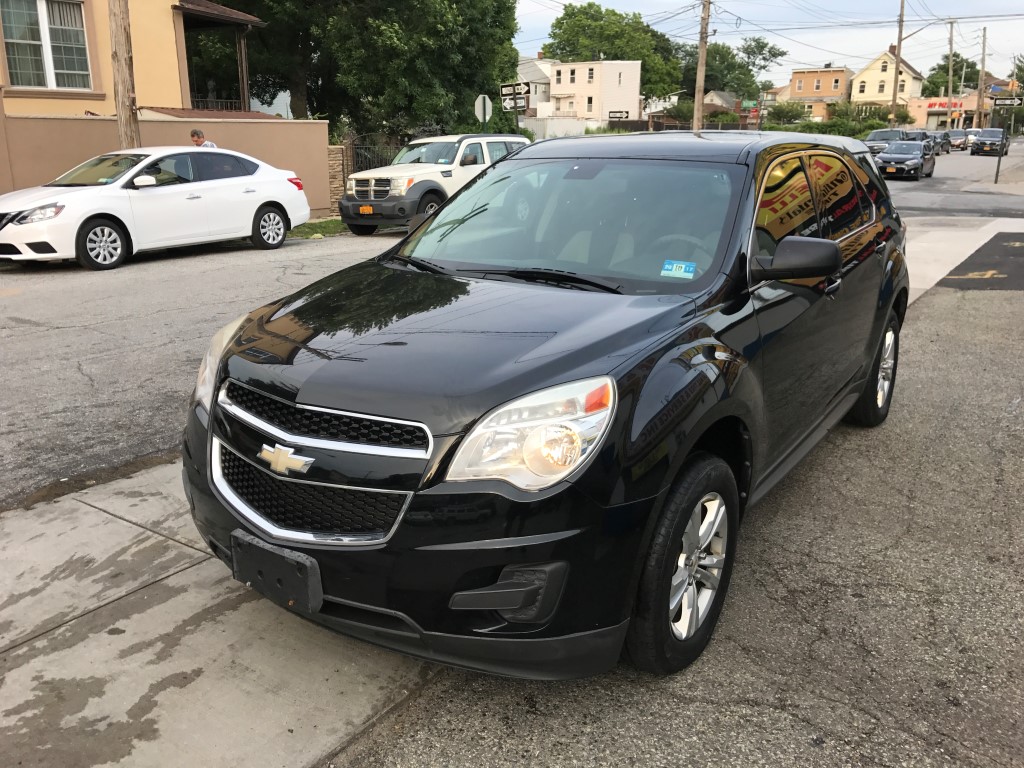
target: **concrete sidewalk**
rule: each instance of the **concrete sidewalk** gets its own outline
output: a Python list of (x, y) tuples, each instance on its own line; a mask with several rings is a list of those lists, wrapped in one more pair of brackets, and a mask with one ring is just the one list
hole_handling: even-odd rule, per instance
[[(180, 465), (175, 462), (46, 503), (0, 515), (0, 747), (6, 765), (72, 768), (92, 766), (311, 766), (352, 740), (370, 721), (419, 686), (435, 667), (331, 633), (288, 613), (232, 580), (226, 566), (211, 556), (192, 525), (180, 484)], [(909, 260), (913, 301), (997, 232), (1024, 232), (1024, 219), (909, 218)]]

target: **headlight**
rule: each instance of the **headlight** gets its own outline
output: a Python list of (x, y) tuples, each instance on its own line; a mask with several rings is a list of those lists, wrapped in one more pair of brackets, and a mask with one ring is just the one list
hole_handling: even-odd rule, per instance
[(549, 388), (504, 405), (485, 416), (462, 443), (446, 476), (449, 481), (488, 479), (504, 480), (524, 491), (537, 491), (554, 485), (585, 464), (595, 452), (610, 428), (616, 405), (615, 382), (609, 377), (598, 377)]
[(64, 209), (65, 205), (55, 204), (41, 206), (25, 212), (14, 221), (15, 224), (29, 224), (54, 218), (60, 214)]
[(400, 196), (405, 194), (415, 181), (415, 178), (405, 177), (400, 178), (391, 178), (390, 191), (391, 194)]
[(921, 164), (921, 160), (913, 159), (906, 162), (906, 166), (909, 167), (916, 167), (916, 166)]
[(355, 195), (355, 178), (347, 178), (345, 190), (347, 195)]
[(216, 384), (216, 377), (220, 358), (242, 323), (249, 317), (246, 313), (220, 329), (213, 337), (209, 348), (199, 368), (195, 392), (195, 400), (202, 404), (209, 413), (211, 410), (212, 400)]

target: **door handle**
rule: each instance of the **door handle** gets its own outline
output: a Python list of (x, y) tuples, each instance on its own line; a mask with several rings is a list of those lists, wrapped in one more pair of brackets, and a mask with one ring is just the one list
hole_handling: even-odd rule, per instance
[(194, 200), (201, 199), (202, 196), (198, 194), (193, 193), (186, 196), (187, 201), (188, 200)]
[(243, 190), (244, 195), (245, 194), (254, 193), (257, 191), (253, 188), (247, 188)]
[(831, 277), (826, 279), (826, 283), (824, 291), (824, 295), (831, 299), (835, 299), (835, 295), (839, 290), (842, 283), (842, 278), (837, 278)]

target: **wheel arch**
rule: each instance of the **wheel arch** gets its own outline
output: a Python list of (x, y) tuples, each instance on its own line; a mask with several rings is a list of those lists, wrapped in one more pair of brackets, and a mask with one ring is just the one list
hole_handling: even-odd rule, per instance
[(135, 247), (135, 238), (131, 228), (123, 218), (115, 214), (103, 212), (96, 212), (85, 216), (76, 230), (75, 237), (76, 244), (84, 228), (93, 221), (105, 219), (113, 222), (119, 225), (125, 233), (128, 240), (128, 254), (133, 256), (136, 252)]
[(257, 208), (255, 216), (263, 207), (270, 207), (275, 209), (283, 216), (286, 226), (286, 230), (292, 230), (292, 225), (291, 220), (287, 210), (286, 206), (274, 200), (269, 200), (264, 202)]

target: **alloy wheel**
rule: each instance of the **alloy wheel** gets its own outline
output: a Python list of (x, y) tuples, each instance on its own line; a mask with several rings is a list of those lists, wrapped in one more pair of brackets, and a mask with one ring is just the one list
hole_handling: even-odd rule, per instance
[(285, 233), (285, 229), (284, 222), (280, 214), (274, 211), (269, 211), (261, 218), (259, 227), (260, 233), (265, 242), (271, 245), (275, 245), (283, 240)]
[(728, 521), (725, 502), (720, 494), (712, 492), (705, 495), (693, 508), (682, 537), (682, 546), (672, 578), (669, 594), (669, 619), (672, 632), (677, 639), (686, 640), (696, 633), (707, 616), (716, 596), (725, 564), (728, 530)]
[(86, 251), (89, 257), (96, 263), (102, 265), (113, 264), (120, 258), (123, 246), (120, 235), (112, 228), (100, 225), (89, 232), (86, 238)]
[(878, 408), (882, 408), (890, 395), (896, 360), (896, 338), (895, 333), (890, 327), (885, 333), (881, 358), (879, 364), (876, 391), (876, 403)]

